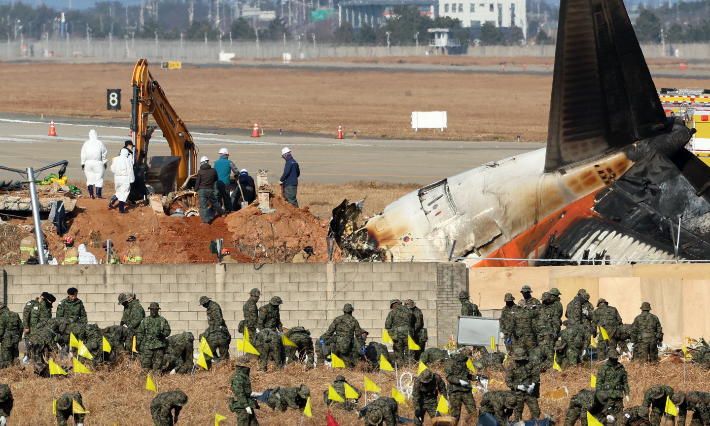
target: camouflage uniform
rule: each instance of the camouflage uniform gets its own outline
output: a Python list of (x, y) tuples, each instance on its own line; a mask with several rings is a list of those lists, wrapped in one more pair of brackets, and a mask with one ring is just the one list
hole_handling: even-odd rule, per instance
[(422, 355), (420, 359), (421, 362), (428, 366), (430, 366), (434, 363), (438, 362), (442, 363), (449, 358), (449, 354), (447, 350), (443, 349), (435, 348), (428, 348)]
[(555, 350), (553, 356), (553, 362), (555, 359), (557, 363), (563, 370), (577, 365), (581, 362), (580, 359), (580, 354), (576, 347), (570, 345), (566, 342), (562, 340), (556, 342), (555, 346)]
[(490, 391), (484, 394), (481, 403), (480, 413), (488, 413), (494, 416), (499, 421), (500, 425), (508, 425), (508, 419), (512, 416), (517, 403), (517, 399), (512, 391), (505, 391), (499, 390), (497, 391)]
[(245, 324), (244, 326), (248, 329), (250, 341), (254, 346), (256, 343), (256, 328), (258, 327), (259, 313), (256, 303), (260, 296), (260, 289), (255, 288), (250, 291), (250, 298), (243, 304), (243, 313)]
[[(532, 420), (538, 419), (540, 415), (540, 409), (538, 404), (538, 400), (540, 393), (540, 383), (539, 370), (529, 363), (524, 349), (520, 348), (516, 348), (513, 355), (515, 363), (507, 369), (505, 384), (512, 390), (516, 397), (517, 401), (517, 405), (514, 412), (515, 420), (522, 420), (522, 416), (525, 403), (530, 410)], [(525, 387), (529, 388), (533, 386), (532, 391), (522, 390), (518, 387)]]
[(203, 334), (199, 336), (200, 342), (203, 336), (207, 341), (213, 355), (223, 360), (229, 360), (229, 345), (231, 342), (231, 335), (223, 318), (222, 310), (219, 304), (211, 300), (207, 296), (202, 296), (199, 301), (202, 306), (206, 308), (208, 323), (208, 327)]
[(537, 311), (536, 323), (537, 339), (538, 345), (544, 345), (550, 349), (552, 349), (557, 338), (556, 331), (559, 327), (557, 323), (558, 319), (556, 317), (554, 305), (552, 303), (550, 294), (546, 292), (542, 296), (542, 304), (538, 306)]
[(580, 289), (578, 293), (567, 305), (565, 315), (567, 319), (569, 325), (582, 324), (583, 321), (582, 306), (585, 300), (583, 296), (584, 292), (584, 289)]
[(187, 404), (188, 400), (188, 397), (183, 391), (177, 390), (158, 394), (152, 401), (150, 406), (151, 414), (155, 426), (171, 426), (176, 423), (180, 412), (183, 406)]
[(585, 339), (585, 324), (576, 324), (570, 325), (567, 320), (565, 323), (566, 328), (561, 331), (560, 338), (567, 346), (567, 351), (574, 349), (575, 353), (566, 353), (570, 361), (581, 362), (581, 354), (587, 347), (590, 341)]
[(540, 344), (529, 352), (528, 359), (530, 364), (534, 365), (541, 372), (548, 371), (551, 367), (552, 369), (555, 351), (544, 344)]
[(87, 325), (81, 325), (85, 328), (84, 337), (82, 341), (90, 353), (93, 359), (89, 359), (79, 355), (79, 361), (83, 363), (90, 362), (95, 367), (103, 358), (103, 336), (99, 327), (95, 324), (91, 324)]
[(580, 419), (582, 426), (588, 426), (587, 416), (587, 412), (596, 418), (598, 416), (604, 412), (604, 405), (597, 399), (595, 391), (584, 389), (572, 397), (566, 412), (564, 426), (574, 426), (578, 419)]
[(281, 388), (271, 389), (267, 401), (267, 405), (273, 409), (285, 412), (289, 408), (299, 411), (304, 409), (307, 401), (310, 396), (310, 390), (304, 383), (299, 387)]
[(285, 346), (286, 356), (290, 361), (296, 361), (296, 352), (298, 352), (298, 361), (303, 362), (308, 369), (314, 365), (314, 346), (310, 331), (301, 326), (297, 326), (292, 328), (287, 332), (285, 334), (287, 338), (297, 345), (296, 347), (290, 346)]
[(427, 412), (432, 419), (437, 415), (438, 395), (447, 395), (447, 387), (440, 375), (433, 372), (429, 369), (426, 369), (415, 379), (412, 392), (412, 396), (414, 408), (414, 426), (422, 426), (424, 417)]
[[(259, 424), (256, 418), (254, 410), (258, 407), (257, 402), (251, 398), (252, 391), (250, 377), (249, 379), (250, 368), (245, 365), (237, 364), (235, 370), (231, 378), (231, 387), (234, 397), (229, 397), (229, 406), (230, 410), (237, 415), (238, 426), (258, 426)], [(251, 414), (246, 411), (247, 406), (251, 409)]]
[(627, 375), (625, 368), (618, 361), (618, 353), (614, 348), (610, 348), (608, 351), (609, 362), (603, 363), (597, 372), (597, 378), (596, 387), (597, 391), (603, 391), (603, 394), (600, 393), (598, 397), (609, 409), (614, 417), (618, 419), (623, 409), (623, 400), (624, 394), (629, 395), (630, 393)]
[(193, 367), (194, 335), (190, 332), (183, 332), (183, 333), (171, 336), (167, 338), (167, 348), (164, 357), (164, 371), (170, 371), (175, 369), (176, 373), (181, 374), (187, 374), (191, 372)]
[(275, 370), (277, 371), (282, 369), (285, 360), (284, 353), (284, 347), (282, 338), (280, 333), (270, 328), (263, 328), (257, 335), (257, 348), (260, 354), (260, 360), (259, 367), (261, 371), (267, 371), (268, 363), (269, 361), (273, 361)]
[(636, 317), (632, 325), (632, 341), (634, 342), (633, 357), (634, 360), (641, 363), (649, 362), (654, 363), (658, 361), (658, 350), (657, 345), (661, 343), (663, 339), (663, 333), (661, 324), (657, 316), (650, 313), (651, 308), (649, 302), (643, 302), (641, 309), (642, 313)]
[(18, 345), (21, 339), (23, 330), (21, 321), (18, 314), (9, 310), (4, 303), (0, 302), (0, 337), (1, 341), (0, 348), (0, 368), (7, 368), (14, 364), (19, 364), (19, 349)]
[(529, 285), (524, 285), (521, 289), (521, 293), (523, 297), (518, 303), (519, 306), (534, 308), (540, 305), (540, 301), (537, 299), (531, 296), (532, 291)]
[[(635, 406), (626, 409), (620, 419), (620, 426), (640, 426), (649, 424), (649, 408), (644, 406)], [(685, 426), (680, 423), (678, 423), (678, 426)]]
[(558, 327), (556, 331), (558, 336), (559, 336), (561, 325), (561, 319), (564, 313), (564, 309), (562, 305), (559, 297), (561, 294), (557, 288), (553, 288), (548, 292), (551, 296), (552, 301), (554, 308), (555, 315), (558, 320)]
[(130, 293), (122, 293), (118, 299), (119, 304), (123, 305), (124, 309), (120, 325), (125, 326), (130, 332), (125, 334), (125, 340), (122, 344), (129, 350), (131, 350), (133, 345), (132, 341), (140, 324), (145, 317), (145, 312), (139, 300), (135, 298), (135, 295)]
[(358, 322), (352, 315), (353, 309), (352, 304), (345, 304), (343, 310), (344, 314), (335, 318), (329, 327), (325, 334), (325, 340), (330, 348), (332, 353), (342, 359), (348, 368), (353, 368), (357, 359), (356, 342), (355, 338), (361, 336), (363, 331)]
[(261, 330), (270, 329), (278, 331), (282, 331), (282, 324), (280, 318), (279, 306), (282, 302), (281, 298), (277, 296), (273, 296), (269, 303), (258, 309), (258, 323), (257, 327)]
[(481, 317), (482, 315), (477, 305), (470, 302), (470, 297), (468, 291), (461, 291), (459, 294), (459, 300), (462, 306), (461, 311), (461, 316), (468, 316)]
[(583, 295), (583, 300), (581, 308), (582, 310), (582, 323), (587, 324), (591, 324), (593, 317), (594, 307), (589, 301), (590, 297), (589, 293), (585, 291)]
[(46, 365), (44, 363), (44, 359), (49, 359), (51, 355), (57, 348), (57, 334), (50, 328), (41, 328), (43, 329), (36, 330), (30, 337), (26, 339), (26, 342), (31, 349), (29, 352), (31, 355), (30, 357), (35, 363), (40, 365), (40, 368), (36, 367), (36, 371)]
[(506, 293), (504, 299), (506, 305), (502, 309), (501, 316), (499, 320), (500, 326), (500, 330), (503, 334), (507, 353), (513, 353), (513, 348), (512, 341), (514, 336), (515, 324), (515, 318), (514, 318), (517, 307), (514, 302), (515, 299), (511, 293)]
[(365, 407), (361, 412), (366, 426), (381, 426), (383, 423), (387, 426), (395, 426), (399, 423), (398, 406), (397, 402), (392, 397), (380, 397)]
[(412, 355), (416, 361), (419, 361), (421, 355), (424, 350), (426, 350), (426, 344), (428, 341), (428, 332), (424, 325), (424, 320), (422, 311), (415, 304), (410, 298), (405, 302), (405, 306), (409, 308), (412, 313), (412, 322), (411, 326), (413, 330), (412, 338), (421, 349), (412, 351)]
[(606, 359), (607, 346), (615, 348), (617, 347), (617, 337), (618, 329), (623, 323), (617, 309), (614, 307), (609, 306), (605, 299), (599, 299), (597, 307), (592, 316), (592, 326), (595, 331), (602, 326), (609, 337), (608, 343), (605, 339), (604, 341), (601, 330), (598, 335), (597, 349), (600, 360)]
[[(333, 389), (346, 401), (344, 402), (335, 401), (328, 399), (329, 390), (324, 391), (324, 402), (330, 407), (339, 409), (344, 410), (353, 410), (357, 408), (357, 402), (362, 395), (358, 389), (347, 382), (344, 376), (340, 375), (336, 376), (335, 380), (332, 385)], [(358, 398), (354, 401), (351, 399), (345, 398), (345, 385), (346, 383), (354, 389), (358, 393)]]
[(28, 335), (30, 335), (39, 328), (38, 324), (51, 318), (52, 318), (52, 302), (48, 302), (48, 296), (51, 296), (51, 299), (56, 300), (53, 296), (47, 293), (43, 293), (44, 299), (40, 300), (38, 298), (27, 303), (23, 311), (23, 323), (24, 329), (30, 329)]
[(483, 370), (487, 368), (498, 371), (504, 371), (505, 369), (503, 365), (506, 355), (500, 352), (495, 352), (484, 355), (477, 360), (473, 361), (473, 365), (476, 369), (476, 371)]
[[(379, 370), (380, 361), (382, 355), (391, 364), (393, 364), (389, 354), (389, 350), (384, 344), (377, 342), (370, 342), (365, 349), (365, 357), (369, 366), (371, 366), (371, 371), (375, 371)], [(421, 356), (424, 358), (424, 355)], [(428, 351), (432, 349), (428, 349)]]
[(537, 333), (536, 329), (537, 309), (527, 306), (522, 299), (519, 303), (518, 307), (511, 316), (513, 320), (512, 325), (512, 331), (513, 335), (512, 344), (513, 348), (523, 348), (526, 352), (537, 346)]
[(617, 343), (620, 349), (621, 349), (621, 353), (630, 353), (628, 343), (631, 343), (633, 328), (632, 324), (621, 324), (617, 331)]
[(702, 347), (697, 347), (697, 353), (693, 354), (692, 362), (705, 370), (710, 369), (710, 348)]
[(152, 302), (149, 307), (151, 314), (143, 319), (140, 324), (136, 333), (137, 343), (140, 353), (141, 366), (144, 373), (148, 373), (151, 369), (161, 371), (164, 365), (163, 361), (165, 350), (167, 346), (167, 337), (171, 334), (171, 330), (167, 320), (159, 315), (159, 306), (156, 302)]
[(665, 414), (667, 424), (670, 420), (671, 425), (676, 417), (665, 412), (667, 398), (672, 397), (674, 393), (673, 387), (666, 386), (656, 385), (658, 386), (653, 386), (646, 391), (641, 406), (650, 407), (650, 424), (653, 426), (660, 426), (661, 422), (661, 417)]
[(82, 301), (78, 298), (72, 301), (68, 297), (58, 303), (56, 314), (57, 318), (64, 317), (72, 319), (75, 322), (83, 324), (87, 324), (87, 314)]
[(106, 339), (109, 343), (111, 347), (111, 355), (117, 354), (126, 350), (130, 350), (133, 348), (125, 348), (124, 344), (128, 339), (127, 335), (132, 334), (127, 328), (120, 325), (114, 325), (103, 329), (103, 334)]
[(14, 399), (11, 390), (7, 384), (0, 384), (0, 417), (9, 417), (13, 408), (14, 404)]
[(74, 400), (86, 409), (83, 404), (81, 394), (77, 393), (72, 393), (66, 392), (56, 400), (56, 418), (58, 426), (67, 426), (67, 420), (73, 417), (76, 424), (84, 422), (85, 414), (73, 414), (73, 402)]
[(405, 365), (408, 358), (408, 337), (412, 332), (411, 328), (412, 318), (412, 312), (407, 308), (397, 299), (390, 300), (390, 311), (386, 319), (385, 328), (392, 339), (393, 343), (393, 348), (396, 362), (400, 365)]
[(460, 353), (454, 354), (445, 363), (445, 373), (449, 386), (450, 415), (459, 421), (462, 403), (465, 406), (470, 417), (476, 415), (476, 404), (472, 392), (472, 387), (471, 383), (475, 378), (466, 365), (470, 353), (470, 349), (463, 349)]
[(685, 393), (678, 392), (671, 399), (674, 404), (678, 407), (678, 417), (676, 423), (677, 426), (685, 426), (687, 411), (694, 411), (690, 422), (690, 426), (706, 426), (710, 425), (710, 393), (697, 391), (692, 391)]

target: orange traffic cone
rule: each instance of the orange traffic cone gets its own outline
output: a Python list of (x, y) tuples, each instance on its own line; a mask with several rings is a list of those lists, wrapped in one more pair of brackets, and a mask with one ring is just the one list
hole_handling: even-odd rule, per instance
[(524, 64), (523, 67), (523, 71), (526, 71), (526, 64)]
[(339, 125), (337, 137), (336, 139), (344, 139), (342, 130), (342, 126), (340, 125)]
[(505, 65), (503, 64), (502, 63), (501, 72), (505, 72)]
[(52, 118), (50, 125), (49, 136), (57, 136), (55, 128), (54, 120)]
[(254, 125), (254, 127), (252, 135), (253, 138), (258, 138), (260, 137), (259, 132), (259, 130), (257, 122), (255, 122)]

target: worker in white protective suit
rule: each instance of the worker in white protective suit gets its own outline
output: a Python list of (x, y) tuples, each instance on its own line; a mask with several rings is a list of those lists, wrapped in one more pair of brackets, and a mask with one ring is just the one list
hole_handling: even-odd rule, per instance
[[(114, 174), (115, 190), (115, 196), (118, 201), (119, 207), (119, 213), (128, 213), (125, 209), (125, 204), (130, 192), (130, 184), (134, 182), (135, 178), (133, 170), (133, 166), (132, 162), (129, 158), (129, 151), (124, 148), (120, 152), (119, 156), (114, 158), (111, 168), (111, 170)], [(113, 208), (113, 204), (111, 202), (108, 207)]]
[(82, 243), (78, 248), (78, 264), (84, 265), (91, 264), (98, 264), (96, 257), (91, 253), (86, 250), (86, 246)]
[(97, 132), (92, 129), (89, 134), (89, 139), (84, 144), (81, 151), (81, 169), (85, 172), (89, 194), (92, 199), (95, 198), (94, 193), (94, 187), (96, 187), (96, 198), (102, 198), (102, 189), (104, 182), (104, 172), (106, 168), (107, 160), (107, 150), (104, 144), (98, 138)]

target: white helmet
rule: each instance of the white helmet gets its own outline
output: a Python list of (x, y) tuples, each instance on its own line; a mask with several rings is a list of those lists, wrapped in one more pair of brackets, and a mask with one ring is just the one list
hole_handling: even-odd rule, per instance
[(219, 150), (219, 154), (222, 155), (229, 155), (229, 153), (227, 149), (228, 148), (222, 148)]
[(286, 154), (291, 152), (291, 150), (287, 147), (286, 147), (282, 149), (282, 156)]
[(204, 156), (200, 159), (200, 164), (205, 163), (209, 161), (208, 157)]
[(240, 173), (248, 173), (247, 169), (242, 169), (241, 168)]

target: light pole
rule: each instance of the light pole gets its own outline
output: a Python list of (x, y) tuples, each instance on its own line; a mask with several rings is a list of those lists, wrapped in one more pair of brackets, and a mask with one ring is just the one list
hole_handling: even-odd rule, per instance
[(387, 41), (388, 55), (392, 56), (391, 55), (390, 40), (390, 36), (391, 32), (389, 31), (387, 31), (386, 33), (387, 39)]

